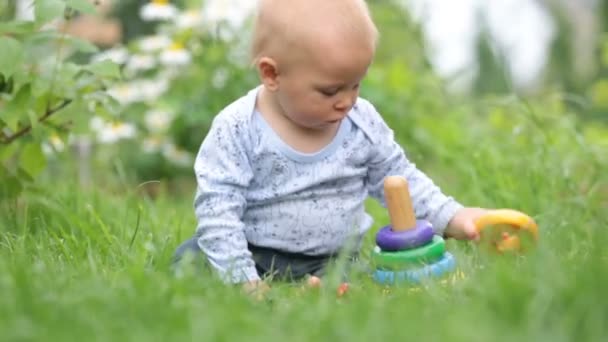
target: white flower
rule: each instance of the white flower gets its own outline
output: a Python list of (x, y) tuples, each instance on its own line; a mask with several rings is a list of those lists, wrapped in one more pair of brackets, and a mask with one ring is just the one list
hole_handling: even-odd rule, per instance
[(146, 113), (144, 119), (147, 128), (152, 132), (162, 132), (167, 130), (173, 119), (173, 115), (167, 111), (159, 110), (151, 110)]
[(196, 10), (189, 10), (179, 15), (176, 19), (176, 26), (181, 29), (188, 29), (197, 27), (202, 26), (202, 16), (200, 11)]
[(153, 101), (157, 99), (167, 91), (169, 87), (169, 80), (160, 77), (156, 79), (137, 80), (127, 83), (120, 84), (108, 90), (108, 94), (110, 95), (123, 105), (144, 101)]
[(126, 70), (134, 72), (142, 70), (150, 70), (156, 66), (156, 60), (154, 56), (141, 54), (137, 54), (131, 56), (128, 61), (126, 66)]
[(140, 11), (140, 15), (142, 19), (146, 21), (163, 20), (168, 20), (173, 18), (178, 14), (178, 9), (174, 5), (170, 4), (168, 0), (151, 0), (151, 2), (143, 6)]
[(155, 35), (151, 36), (142, 37), (139, 41), (139, 48), (144, 52), (154, 52), (165, 48), (171, 45), (171, 40), (168, 36), (162, 35)]
[(123, 83), (116, 86), (108, 90), (108, 94), (119, 102), (124, 105), (139, 101), (141, 96), (141, 92), (139, 91), (138, 87), (128, 83)]
[(105, 123), (105, 122), (102, 118), (98, 116), (95, 116), (90, 120), (89, 125), (90, 129), (94, 131), (99, 131), (104, 127)]
[(165, 143), (162, 149), (162, 153), (165, 158), (176, 165), (184, 167), (188, 167), (192, 163), (192, 159), (191, 155), (187, 152), (183, 150), (177, 148), (174, 144), (170, 143)]
[(49, 138), (49, 142), (52, 147), (57, 151), (60, 152), (64, 150), (65, 149), (65, 145), (64, 143), (59, 136), (55, 135), (53, 135)]
[(123, 64), (128, 60), (129, 54), (127, 50), (123, 47), (115, 47), (117, 48), (110, 49), (97, 54), (92, 57), (92, 62), (97, 63), (95, 62), (100, 62), (105, 60), (109, 60), (117, 64)]
[(58, 135), (51, 135), (48, 139), (48, 141), (43, 143), (42, 146), (43, 153), (48, 156), (53, 154), (56, 152), (61, 152), (65, 150), (65, 144)]
[(119, 140), (133, 138), (136, 133), (136, 129), (134, 125), (130, 123), (120, 122), (113, 122), (111, 123), (106, 123), (102, 129), (98, 133), (98, 142), (105, 144), (112, 144), (119, 141)]
[(192, 57), (189, 51), (185, 49), (182, 45), (178, 43), (174, 43), (170, 48), (162, 52), (160, 56), (160, 60), (162, 64), (169, 66), (179, 66), (186, 65), (190, 63), (192, 59)]
[(222, 22), (226, 23), (233, 28), (240, 28), (252, 13), (256, 5), (256, 1), (246, 0), (207, 0), (203, 9), (203, 15), (204, 21), (212, 25), (216, 25)]
[(159, 152), (163, 143), (161, 139), (158, 137), (148, 137), (143, 140), (142, 144), (142, 148), (145, 153), (155, 153)]
[(155, 80), (142, 80), (136, 83), (136, 87), (140, 90), (138, 100), (143, 101), (154, 101), (156, 100), (169, 89), (169, 83), (167, 79), (159, 78)]

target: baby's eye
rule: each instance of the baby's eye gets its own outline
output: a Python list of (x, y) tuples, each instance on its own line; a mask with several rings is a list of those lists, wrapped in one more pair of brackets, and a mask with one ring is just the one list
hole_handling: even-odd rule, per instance
[(329, 97), (333, 96), (337, 94), (338, 90), (334, 89), (320, 89), (319, 92), (323, 95)]

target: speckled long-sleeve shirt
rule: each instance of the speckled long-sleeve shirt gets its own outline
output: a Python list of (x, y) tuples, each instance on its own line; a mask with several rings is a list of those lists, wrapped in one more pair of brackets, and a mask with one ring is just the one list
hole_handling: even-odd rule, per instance
[(336, 253), (350, 242), (356, 249), (363, 235), (372, 225), (372, 218), (365, 212), (364, 202), (370, 194), (384, 205), (383, 181), (386, 176), (403, 175), (408, 181), (416, 218), (429, 220), (438, 234), (442, 234), (447, 224), (461, 205), (452, 198), (444, 195), (436, 185), (407, 159), (402, 148), (395, 142), (392, 131), (369, 102), (360, 98), (342, 122), (335, 137), (331, 143), (316, 153), (306, 154), (298, 152), (282, 141), (255, 109), (258, 87), (228, 106), (217, 115), (198, 153), (194, 167), (198, 184), (194, 204), (198, 223), (197, 227), (198, 245), (225, 281), (236, 283), (260, 279), (247, 244), (307, 255), (320, 255)]

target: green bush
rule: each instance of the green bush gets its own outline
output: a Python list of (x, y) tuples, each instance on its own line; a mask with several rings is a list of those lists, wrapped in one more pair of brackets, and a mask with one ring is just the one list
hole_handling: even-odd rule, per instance
[(86, 0), (47, 0), (34, 2), (35, 21), (6, 20), (0, 23), (0, 105), (0, 198), (15, 196), (45, 168), (47, 160), (43, 150), (44, 142), (56, 147), (63, 145), (69, 131), (80, 132), (87, 126), (89, 116), (93, 113), (112, 110), (116, 107), (114, 102), (104, 91), (109, 82), (120, 77), (120, 72), (116, 65), (107, 61), (96, 63), (77, 63), (69, 58), (78, 53), (90, 53), (96, 51), (96, 47), (86, 42), (59, 32), (54, 28), (58, 23), (68, 25), (76, 12), (95, 13), (95, 8)]

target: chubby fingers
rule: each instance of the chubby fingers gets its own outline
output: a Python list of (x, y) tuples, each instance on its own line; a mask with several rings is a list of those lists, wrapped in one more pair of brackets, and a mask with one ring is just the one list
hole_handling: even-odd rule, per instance
[(307, 279), (307, 283), (308, 287), (315, 289), (320, 288), (322, 283), (320, 278), (316, 276), (311, 276)]
[(480, 235), (474, 222), (472, 221), (468, 221), (465, 227), (465, 232), (467, 239), (477, 242), (480, 240)]
[[(309, 276), (307, 280), (307, 286), (312, 289), (317, 289), (321, 288), (322, 284), (322, 280), (319, 277), (315, 276)], [(345, 282), (339, 285), (336, 291), (337, 291), (337, 295), (338, 297), (342, 297), (348, 292), (349, 288), (349, 284)]]

